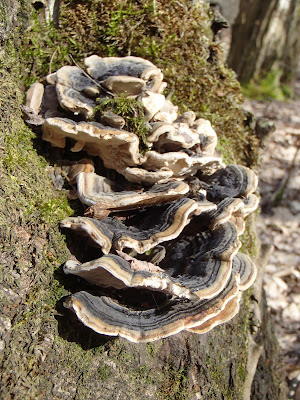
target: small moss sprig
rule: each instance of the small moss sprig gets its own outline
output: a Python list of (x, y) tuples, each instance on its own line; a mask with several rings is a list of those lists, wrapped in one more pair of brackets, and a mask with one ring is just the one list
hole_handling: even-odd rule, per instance
[(98, 105), (94, 109), (94, 117), (98, 112), (100, 115), (106, 111), (111, 111), (116, 114), (120, 116), (125, 119), (125, 124), (124, 128), (130, 132), (135, 133), (141, 140), (140, 144), (140, 148), (141, 154), (149, 150), (146, 139), (149, 127), (147, 122), (145, 118), (144, 108), (142, 102), (136, 100), (132, 98), (126, 98), (123, 93), (121, 96), (110, 99), (97, 99)]

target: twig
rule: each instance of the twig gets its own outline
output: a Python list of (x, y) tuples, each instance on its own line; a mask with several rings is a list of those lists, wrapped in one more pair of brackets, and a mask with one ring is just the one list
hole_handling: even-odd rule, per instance
[(51, 74), (52, 68), (51, 69), (52, 65), (52, 62), (54, 58), (55, 54), (56, 56), (57, 49), (58, 48), (56, 48), (53, 53), (50, 59), (49, 70), (48, 74)]
[(143, 21), (145, 17), (145, 15), (143, 15), (140, 21), (138, 21), (135, 25), (131, 27), (130, 32), (130, 37), (128, 43), (128, 50), (127, 55), (130, 56), (131, 54), (131, 46), (133, 39), (133, 30), (137, 28)]
[(172, 91), (171, 89), (169, 93), (166, 97), (166, 100), (170, 100), (173, 95), (175, 91), (173, 88)]
[(100, 83), (95, 80), (82, 69), (76, 62), (71, 54), (69, 52), (69, 56), (76, 67), (80, 69), (83, 74), (102, 90), (108, 94), (114, 97), (114, 94), (110, 92), (101, 85), (101, 83)]

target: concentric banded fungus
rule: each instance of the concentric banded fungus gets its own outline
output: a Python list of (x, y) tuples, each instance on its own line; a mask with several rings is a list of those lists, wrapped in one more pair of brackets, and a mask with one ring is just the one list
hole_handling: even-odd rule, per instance
[(216, 133), (212, 127), (210, 121), (201, 118), (197, 120), (192, 124), (191, 128), (197, 131), (197, 132), (200, 136), (200, 145), (202, 152), (203, 152), (208, 155), (213, 155), (217, 144), (217, 137)]
[(84, 217), (70, 217), (60, 222), (61, 228), (69, 228), (84, 234), (84, 235), (89, 237), (93, 243), (100, 247), (104, 254), (108, 254), (111, 249), (113, 236), (113, 232), (101, 221)]
[(187, 242), (179, 239), (176, 244), (172, 248), (167, 260), (161, 264), (171, 276), (175, 277), (176, 281), (183, 284), (187, 287), (201, 299), (210, 298), (217, 295), (223, 289), (227, 282), (232, 271), (232, 260), (239, 248), (241, 244), (237, 236), (237, 231), (235, 225), (228, 221), (213, 231), (206, 231), (199, 233)]
[[(234, 297), (226, 304), (224, 308), (219, 314), (198, 326), (188, 329), (188, 331), (195, 333), (201, 334), (207, 332), (217, 326), (228, 321), (234, 317), (238, 313), (239, 309), (239, 304), (241, 296), (241, 293), (239, 293)], [(238, 253), (233, 259), (233, 265), (232, 270), (240, 276), (239, 289), (241, 291), (247, 290), (253, 283), (256, 277), (256, 266), (248, 256), (244, 254)]]
[(130, 309), (105, 296), (94, 296), (86, 292), (79, 292), (70, 296), (64, 304), (68, 308), (72, 309), (80, 320), (87, 326), (99, 333), (112, 336), (121, 336), (133, 342), (149, 342), (164, 338), (177, 333), (183, 330), (192, 328), (208, 320), (218, 314), (224, 307), (224, 305), (238, 293), (238, 276), (232, 274), (225, 288), (218, 296), (208, 300), (172, 300), (160, 305), (158, 309), (138, 310)]
[(68, 111), (72, 111), (76, 115), (81, 114), (87, 118), (92, 117), (93, 113), (93, 108), (95, 107), (95, 103), (91, 99), (87, 98), (77, 91), (73, 89), (60, 84), (56, 84), (56, 89), (59, 103), (61, 107)]
[(217, 209), (210, 211), (203, 216), (207, 221), (207, 223), (211, 229), (215, 229), (219, 225), (230, 220), (236, 225), (238, 231), (238, 235), (241, 235), (245, 231), (245, 226), (244, 217), (245, 217), (257, 209), (259, 201), (257, 196), (251, 193), (249, 196), (243, 199), (237, 198), (226, 198), (220, 201), (217, 205)]
[(79, 217), (69, 218), (61, 222), (61, 227), (69, 228), (85, 232), (91, 237), (91, 239), (101, 247), (104, 254), (107, 254), (112, 246), (116, 249), (121, 250), (124, 248), (130, 248), (141, 254), (147, 251), (162, 242), (171, 240), (179, 235), (184, 228), (190, 221), (190, 219), (194, 213), (199, 213), (202, 205), (204, 210), (208, 208), (214, 208), (213, 204), (206, 202), (200, 203), (188, 198), (184, 198), (170, 203), (161, 213), (160, 209), (156, 210), (144, 220), (138, 228), (134, 227), (128, 227), (121, 222), (114, 218), (108, 218), (98, 221), (94, 219), (83, 217)]
[[(250, 169), (237, 165), (224, 165), (221, 158), (215, 155), (217, 136), (209, 121), (197, 118), (192, 110), (178, 116), (178, 108), (162, 94), (166, 87), (161, 70), (150, 62), (137, 57), (100, 57), (93, 55), (84, 60), (88, 74), (76, 66), (65, 66), (46, 77), (45, 86), (39, 83), (32, 86), (27, 95), (27, 106), (23, 107), (29, 123), (37, 126), (42, 125), (43, 139), (62, 149), (73, 142), (72, 152), (84, 151), (92, 156), (100, 157), (104, 163), (83, 159), (68, 164), (65, 172), (71, 185), (76, 181), (79, 198), (84, 205), (90, 206), (84, 217), (71, 217), (61, 222), (61, 226), (83, 233), (104, 255), (96, 260), (80, 263), (68, 260), (64, 268), (65, 273), (79, 276), (109, 292), (109, 287), (120, 302), (105, 296), (94, 296), (86, 292), (79, 292), (70, 296), (64, 305), (74, 310), (82, 322), (99, 333), (124, 337), (134, 342), (152, 341), (186, 330), (196, 333), (203, 333), (232, 318), (238, 311), (241, 292), (251, 285), (256, 275), (256, 267), (248, 256), (238, 253), (240, 245), (239, 237), (245, 229), (244, 218), (258, 207), (258, 199), (256, 195), (257, 177)], [(104, 167), (113, 169), (124, 176), (116, 178), (122, 185), (99, 175), (105, 175)], [(155, 300), (156, 306), (149, 298), (150, 291)], [(108, 217), (110, 212), (116, 213), (114, 217)], [(94, 285), (92, 290), (99, 291)]]
[(166, 85), (163, 81), (163, 75), (160, 69), (156, 67), (151, 62), (138, 57), (134, 57), (130, 56), (122, 58), (114, 57), (108, 57), (104, 58), (94, 55), (93, 55), (84, 59), (85, 66), (87, 67), (87, 71), (93, 78), (103, 82), (105, 85), (105, 80), (115, 76), (126, 76), (139, 78), (144, 81), (147, 89), (157, 93), (162, 93), (166, 86)]
[(248, 168), (243, 166), (235, 165), (231, 164), (222, 169), (217, 170), (213, 175), (208, 176), (205, 180), (206, 185), (204, 187), (207, 191), (207, 196), (210, 201), (218, 201), (222, 200), (227, 197), (245, 197), (252, 193), (257, 189), (258, 179), (254, 172)]
[(210, 229), (214, 229), (218, 226), (230, 220), (238, 227), (239, 235), (241, 235), (244, 231), (244, 217), (257, 209), (259, 201), (257, 196), (251, 193), (249, 196), (243, 199), (239, 198), (231, 198), (227, 197), (222, 200), (217, 204), (217, 208), (206, 213), (202, 216), (206, 223), (210, 228)]
[[(47, 118), (43, 126), (43, 139), (58, 147), (65, 147), (66, 143), (64, 138), (68, 137), (73, 139), (81, 144), (80, 150), (84, 148), (90, 155), (97, 155), (101, 157), (106, 167), (115, 169), (121, 172), (129, 165), (133, 166), (141, 163), (141, 157), (139, 153), (139, 141), (136, 135), (129, 132), (108, 127), (96, 122), (84, 122), (76, 123), (70, 119), (62, 118)], [(80, 149), (76, 147), (76, 152)]]
[(75, 114), (80, 114), (87, 119), (93, 117), (93, 110), (96, 104), (93, 99), (100, 95), (101, 91), (100, 87), (90, 78), (85, 75), (80, 68), (73, 66), (63, 66), (56, 73), (47, 78), (49, 82), (55, 85), (57, 96), (59, 103), (62, 108)]
[(244, 205), (239, 211), (239, 213), (243, 215), (244, 217), (255, 211), (258, 207), (259, 203), (259, 200), (257, 196), (256, 195), (252, 193), (253, 194), (248, 195), (248, 197), (244, 198), (243, 201)]
[[(189, 288), (184, 286), (184, 284), (180, 284), (163, 272), (153, 272), (144, 270), (136, 271), (132, 270), (130, 263), (119, 256), (110, 254), (89, 262), (82, 264), (77, 263), (73, 261), (68, 261), (64, 267), (64, 272), (67, 274), (71, 274), (79, 276), (85, 279), (92, 284), (104, 287), (112, 287), (118, 289), (123, 289), (127, 287), (146, 288), (153, 290), (161, 291), (180, 298), (197, 299), (197, 296), (190, 291)], [(141, 264), (146, 263), (142, 261)]]
[(144, 169), (135, 167), (126, 167), (123, 173), (124, 177), (130, 182), (142, 184), (147, 185), (153, 185), (159, 183), (164, 183), (169, 181), (173, 176), (173, 171), (166, 167), (161, 168), (157, 171), (148, 171)]
[[(232, 270), (231, 266), (231, 262), (217, 262), (217, 256), (214, 261), (215, 266), (212, 266), (212, 262), (208, 261), (206, 270), (201, 274), (190, 273), (182, 274), (179, 278), (170, 276), (162, 269), (152, 264), (135, 259), (123, 253), (122, 258), (116, 255), (108, 255), (92, 261), (82, 264), (72, 261), (68, 261), (64, 267), (64, 272), (68, 274), (78, 275), (93, 284), (105, 287), (112, 287), (119, 289), (129, 287), (150, 288), (154, 290), (162, 291), (179, 298), (195, 299), (197, 298), (201, 299), (210, 298), (217, 295), (226, 285)], [(252, 284), (255, 277), (255, 266), (249, 259), (241, 256), (236, 256), (233, 269), (235, 273), (239, 274), (241, 282), (240, 290), (244, 290)], [(216, 264), (220, 264), (219, 274), (214, 271), (218, 269)], [(210, 291), (203, 289), (204, 286), (209, 287)], [(210, 269), (210, 276), (207, 275)], [(220, 273), (223, 269), (224, 274)]]
[(198, 133), (194, 131), (192, 131), (186, 123), (178, 123), (174, 124), (170, 123), (156, 122), (152, 128), (152, 132), (147, 136), (147, 140), (149, 144), (154, 144), (154, 148), (160, 151), (178, 151), (178, 150), (191, 148), (197, 144), (200, 144), (200, 137)]
[(241, 293), (238, 293), (236, 296), (229, 300), (227, 304), (224, 305), (224, 309), (220, 311), (220, 313), (203, 323), (198, 326), (191, 328), (187, 329), (187, 331), (194, 333), (202, 334), (207, 332), (209, 331), (215, 327), (228, 321), (232, 319), (238, 313), (239, 309), (239, 304), (241, 297)]
[(148, 170), (158, 170), (161, 168), (169, 168), (173, 173), (175, 177), (184, 177), (188, 176), (193, 175), (199, 170), (204, 173), (211, 174), (219, 168), (224, 167), (221, 159), (217, 157), (210, 156), (194, 155), (190, 156), (183, 152), (171, 152), (162, 154), (154, 151), (148, 151), (146, 154), (146, 159), (143, 164), (144, 168)]
[(236, 228), (238, 235), (239, 236), (243, 234), (245, 230), (245, 222), (243, 218), (244, 217), (239, 216), (235, 214), (231, 216), (230, 220), (236, 227)]
[(200, 145), (201, 151), (207, 155), (213, 155), (217, 141), (217, 137), (209, 121), (201, 119), (194, 121), (195, 114), (191, 112), (186, 112), (175, 121), (170, 118), (157, 118), (161, 113), (154, 115), (154, 120), (159, 121), (166, 121), (164, 122), (157, 122), (153, 124), (151, 133), (147, 136), (147, 140), (150, 144), (154, 144), (154, 148), (160, 151), (175, 151), (192, 148), (196, 145)]
[(145, 191), (138, 190), (134, 191), (127, 191), (125, 190), (114, 182), (93, 173), (80, 173), (77, 178), (77, 188), (79, 197), (82, 202), (87, 205), (93, 205), (97, 204), (97, 209), (104, 209), (116, 211), (128, 210), (165, 203), (181, 197), (189, 191), (189, 186), (183, 182), (174, 181), (163, 184), (159, 184), (152, 186), (149, 190)]
[(248, 255), (242, 253), (238, 253), (233, 259), (233, 267), (232, 265), (233, 271), (234, 271), (240, 275), (240, 281), (239, 286), (240, 290), (246, 290), (252, 285), (255, 280), (257, 274), (257, 270), (255, 265)]
[(123, 173), (126, 179), (132, 182), (149, 185), (157, 183), (162, 183), (168, 181), (171, 177), (182, 179), (195, 174), (199, 170), (205, 174), (211, 174), (224, 166), (221, 159), (217, 157), (211, 156), (194, 155), (190, 156), (184, 152), (170, 152), (161, 154), (155, 151), (148, 151), (145, 156), (142, 166), (144, 168), (132, 167), (127, 167)]
[(95, 98), (100, 95), (101, 89), (94, 80), (85, 75), (81, 69), (75, 66), (65, 66), (60, 68), (56, 73), (55, 81), (56, 85), (61, 85), (73, 89), (78, 92), (80, 92), (84, 95)]
[(221, 224), (222, 224), (228, 221), (233, 216), (231, 215), (235, 213), (239, 210), (244, 206), (243, 200), (239, 198), (226, 198), (221, 201), (221, 202), (217, 204), (217, 209), (211, 211), (207, 213), (208, 222), (210, 229), (214, 229)]

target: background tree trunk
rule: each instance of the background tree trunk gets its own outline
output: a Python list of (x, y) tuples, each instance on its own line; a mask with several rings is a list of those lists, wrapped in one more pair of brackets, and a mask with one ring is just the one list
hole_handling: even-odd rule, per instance
[(281, 76), (281, 82), (286, 83), (293, 83), (295, 77), (297, 64), (300, 51), (300, 0), (267, 0), (263, 1), (257, 0), (241, 0), (239, 14), (233, 26), (231, 47), (228, 59), (229, 66), (234, 69), (237, 73), (238, 78), (243, 84), (248, 82), (253, 78), (259, 80), (272, 70), (279, 71)]
[[(198, 115), (211, 119), (219, 136), (220, 147), (226, 160), (253, 164), (253, 155), (256, 149), (253, 134), (243, 126), (244, 115), (240, 109), (241, 98), (238, 84), (223, 64), (218, 44), (214, 43), (209, 27), (208, 10), (202, 4), (195, 10), (190, 8), (190, 1), (183, 2), (123, 1), (68, 1), (61, 10), (61, 24), (58, 30), (47, 25), (42, 28), (38, 23), (38, 15), (32, 14), (31, 1), (12, 1), (0, 0), (1, 20), (0, 113), (0, 167), (1, 187), (0, 210), (1, 247), (0, 262), (0, 376), (1, 398), (18, 400), (37, 399), (119, 400), (190, 399), (238, 400), (250, 398), (251, 380), (247, 379), (249, 354), (248, 340), (253, 334), (263, 356), (255, 386), (264, 388), (264, 399), (277, 400), (285, 398), (280, 359), (265, 304), (262, 320), (257, 323), (250, 310), (251, 305), (256, 305), (259, 295), (245, 294), (239, 315), (231, 321), (201, 336), (185, 332), (150, 344), (134, 344), (122, 339), (98, 335), (81, 324), (74, 315), (62, 306), (64, 297), (78, 289), (78, 280), (65, 277), (61, 266), (70, 256), (65, 237), (59, 232), (58, 221), (73, 213), (64, 194), (55, 192), (45, 168), (64, 155), (43, 141), (23, 123), (21, 108), (24, 94), (20, 90), (26, 79), (39, 78), (47, 73), (51, 64), (54, 71), (55, 53), (64, 66), (70, 52), (81, 61), (84, 55), (94, 52), (103, 55), (128, 54), (146, 56), (164, 70), (169, 85), (182, 95), (188, 108), (202, 111)], [(253, 255), (256, 251), (255, 228), (253, 220), (249, 219), (244, 237), (244, 250)], [(136, 18), (143, 18), (145, 29), (138, 37), (137, 23)], [(244, 392), (245, 381), (249, 387)], [(178, 96), (177, 103), (184, 101)]]

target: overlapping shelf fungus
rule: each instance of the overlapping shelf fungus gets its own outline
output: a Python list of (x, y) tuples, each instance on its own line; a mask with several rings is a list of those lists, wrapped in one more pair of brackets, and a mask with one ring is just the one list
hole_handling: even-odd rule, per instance
[(178, 108), (162, 94), (166, 87), (161, 70), (150, 62), (136, 57), (104, 58), (93, 55), (84, 60), (86, 70), (73, 66), (65, 66), (45, 78), (44, 83), (36, 83), (29, 89), (24, 110), (28, 123), (42, 126), (43, 139), (72, 157), (65, 173), (77, 191), (77, 195), (86, 210), (84, 215), (65, 219), (61, 223), (61, 227), (70, 229), (75, 242), (81, 234), (82, 254), (87, 247), (92, 249), (86, 259), (74, 256), (64, 266), (64, 273), (78, 276), (85, 290), (73, 293), (64, 303), (66, 307), (72, 309), (84, 324), (100, 334), (123, 337), (134, 342), (146, 342), (164, 338), (184, 330), (200, 334), (231, 319), (238, 313), (241, 292), (250, 287), (256, 277), (256, 267), (248, 256), (238, 252), (241, 245), (239, 238), (244, 230), (244, 218), (257, 208), (258, 200), (256, 195), (257, 177), (250, 169), (239, 165), (225, 165), (215, 151), (217, 136), (208, 120), (198, 119), (192, 110), (178, 116)]

